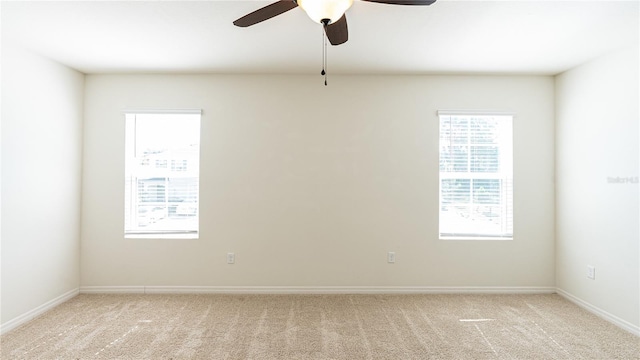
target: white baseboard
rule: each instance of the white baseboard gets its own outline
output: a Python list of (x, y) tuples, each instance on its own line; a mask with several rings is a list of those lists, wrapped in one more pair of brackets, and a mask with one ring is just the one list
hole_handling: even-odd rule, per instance
[(81, 294), (145, 294), (145, 286), (83, 286), (79, 288)]
[(41, 305), (36, 308), (25, 313), (5, 323), (0, 326), (0, 334), (4, 334), (17, 327), (29, 321), (64, 302), (69, 300), (79, 294), (79, 289), (75, 288)]
[(640, 326), (635, 325), (593, 305), (557, 287), (556, 291), (559, 295), (597, 316), (602, 318), (627, 331), (628, 331), (637, 336), (640, 336)]
[(555, 287), (446, 287), (386, 286), (88, 286), (80, 288), (80, 293), (87, 294), (120, 293), (145, 294), (532, 294), (555, 293)]

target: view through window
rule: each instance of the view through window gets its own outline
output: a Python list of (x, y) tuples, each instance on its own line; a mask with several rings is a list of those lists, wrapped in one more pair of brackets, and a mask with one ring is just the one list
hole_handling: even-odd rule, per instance
[(440, 124), (440, 159), (439, 163), (440, 179), (439, 230), (441, 239), (513, 239), (513, 202), (512, 115), (471, 114), (450, 112), (439, 112)]
[(200, 139), (200, 110), (192, 111), (160, 112), (128, 112), (125, 116), (126, 127), (125, 160), (125, 237), (165, 237), (194, 238), (198, 236), (199, 224), (198, 218), (199, 210), (199, 161)]

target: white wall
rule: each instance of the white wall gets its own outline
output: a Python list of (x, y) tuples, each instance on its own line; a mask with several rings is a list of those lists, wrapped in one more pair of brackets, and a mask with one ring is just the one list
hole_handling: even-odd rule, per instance
[[(640, 324), (639, 207), (638, 183), (611, 183), (609, 178), (637, 178), (639, 174), (639, 92), (638, 88), (640, 59), (636, 48), (606, 56), (559, 75), (556, 80), (556, 135), (557, 219), (556, 246), (557, 285), (559, 289), (625, 322), (637, 331)], [(586, 276), (587, 265), (596, 266), (596, 280), (589, 280)]]
[(2, 45), (2, 125), (1, 242), (1, 318), (3, 330), (45, 304), (79, 288), (80, 207), (82, 119), (84, 75), (38, 56)]
[[(554, 89), (553, 77), (381, 76), (332, 76), (329, 87), (323, 87), (321, 76), (159, 75), (90, 75), (86, 77), (81, 272), (81, 286), (470, 286), (553, 287), (555, 283), (554, 234)], [(124, 120), (122, 110), (129, 108), (202, 108), (201, 187), (201, 235), (199, 240), (147, 240), (123, 238)], [(438, 241), (438, 108), (515, 111), (515, 241)], [(386, 264), (386, 251), (396, 251), (397, 264)], [(236, 265), (226, 265), (225, 253), (236, 252)]]

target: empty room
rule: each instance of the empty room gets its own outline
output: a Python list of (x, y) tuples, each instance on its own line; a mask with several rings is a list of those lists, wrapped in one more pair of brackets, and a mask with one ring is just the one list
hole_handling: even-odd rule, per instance
[(1, 1), (0, 357), (4, 359), (638, 359), (640, 352), (640, 5), (637, 1), (275, 0), (267, 1)]

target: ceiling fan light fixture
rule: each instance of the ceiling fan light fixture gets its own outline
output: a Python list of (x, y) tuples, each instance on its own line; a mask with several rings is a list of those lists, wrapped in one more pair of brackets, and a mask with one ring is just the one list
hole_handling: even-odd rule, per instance
[(313, 21), (320, 24), (325, 19), (329, 19), (331, 24), (338, 21), (351, 6), (353, 4), (353, 0), (297, 0), (297, 4), (302, 8)]

